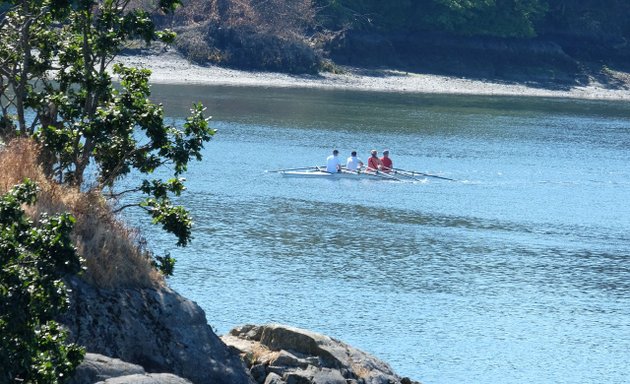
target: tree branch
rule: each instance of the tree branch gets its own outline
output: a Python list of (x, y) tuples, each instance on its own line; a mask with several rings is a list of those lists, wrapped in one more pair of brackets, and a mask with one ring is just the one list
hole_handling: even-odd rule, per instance
[(140, 203), (135, 203), (131, 204), (131, 203), (122, 206), (116, 209), (114, 209), (111, 211), (115, 214), (120, 212), (125, 209), (133, 207), (140, 207), (144, 209), (148, 212), (150, 211), (150, 209), (146, 207), (141, 206)]
[(137, 192), (141, 190), (140, 188), (134, 188), (125, 190), (115, 193), (111, 192), (104, 196), (107, 198), (116, 199), (128, 193)]

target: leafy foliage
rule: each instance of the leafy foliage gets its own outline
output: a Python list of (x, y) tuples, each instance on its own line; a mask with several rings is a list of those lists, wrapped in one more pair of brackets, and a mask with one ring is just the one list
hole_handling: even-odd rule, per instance
[(423, 18), (427, 24), (451, 32), (468, 35), (485, 35), (503, 37), (531, 37), (536, 35), (535, 22), (541, 18), (547, 10), (546, 2), (542, 0), (483, 0), (479, 1), (457, 0), (434, 0), (437, 17), (430, 19)]
[(626, 0), (608, 0), (604, 1), (588, 0), (575, 1), (571, 0), (547, 0), (549, 8), (544, 21), (539, 25), (539, 29), (544, 32), (586, 35), (594, 37), (603, 37), (616, 36), (620, 38), (630, 38), (630, 3)]
[[(11, 6), (0, 20), (0, 91), (0, 134), (9, 135), (35, 136), (45, 149), (41, 160), (47, 173), (57, 181), (85, 189), (86, 171), (91, 163), (98, 169), (96, 189), (112, 189), (117, 181), (133, 172), (144, 176), (137, 187), (128, 192), (144, 192), (146, 198), (123, 207), (135, 206), (144, 208), (155, 222), (177, 237), (177, 244), (183, 246), (190, 240), (192, 223), (188, 211), (171, 203), (170, 196), (180, 194), (184, 189), (182, 174), (191, 160), (200, 160), (204, 143), (210, 140), (215, 131), (210, 128), (202, 105), (194, 105), (190, 116), (182, 127), (165, 124), (162, 106), (150, 102), (149, 71), (111, 63), (130, 40), (139, 39), (148, 44), (154, 42), (171, 43), (176, 35), (170, 30), (157, 31), (149, 13), (139, 8), (130, 7), (130, 0), (44, 0), (0, 1)], [(174, 177), (167, 182), (148, 178), (159, 167), (170, 167)], [(180, 0), (159, 0), (156, 12), (173, 12)], [(119, 87), (115, 86), (112, 74), (119, 79)], [(110, 192), (111, 199), (121, 197)]]
[(594, 0), (407, 0), (387, 2), (376, 0), (319, 0), (315, 2), (320, 10), (318, 17), (328, 29), (353, 29), (407, 32), (429, 31), (434, 32), (446, 32), (459, 35), (472, 36), (516, 37), (527, 38), (548, 32), (578, 35), (603, 36), (613, 33), (630, 38), (630, 20), (627, 16), (630, 11), (630, 2), (623, 0), (607, 0), (603, 2)]
[(402, 0), (394, 2), (386, 2), (375, 0), (319, 0), (324, 9), (324, 15), (331, 21), (355, 26), (361, 29), (374, 29), (384, 31), (442, 31), (465, 35), (484, 35), (506, 37), (529, 37), (535, 35), (535, 22), (545, 14), (547, 7), (546, 0)]
[(155, 256), (155, 267), (164, 275), (169, 276), (173, 274), (175, 264), (176, 260), (168, 253), (164, 256)]
[(41, 217), (37, 225), (28, 220), (21, 205), (35, 203), (37, 188), (32, 182), (27, 181), (0, 197), (0, 263), (2, 267), (0, 274), (0, 359), (3, 368), (0, 372), (0, 382), (14, 382), (59, 383), (67, 381), (83, 357), (83, 349), (73, 344), (65, 345), (66, 333), (53, 319), (67, 308), (68, 300), (62, 278), (69, 274), (77, 274), (81, 269), (81, 261), (74, 248), (70, 236), (74, 223), (73, 217), (67, 214), (50, 217)]

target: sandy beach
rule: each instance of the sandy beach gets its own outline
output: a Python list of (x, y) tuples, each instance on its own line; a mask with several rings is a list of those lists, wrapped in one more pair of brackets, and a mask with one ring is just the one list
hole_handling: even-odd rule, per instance
[(157, 83), (271, 87), (295, 87), (409, 93), (457, 94), (464, 95), (526, 96), (571, 98), (601, 100), (630, 100), (630, 80), (625, 81), (624, 89), (608, 88), (604, 85), (593, 82), (589, 85), (551, 89), (534, 85), (496, 82), (434, 75), (410, 73), (390, 70), (365, 71), (360, 69), (344, 67), (342, 74), (322, 73), (318, 75), (294, 75), (266, 72), (254, 72), (229, 69), (213, 66), (201, 66), (192, 64), (173, 51), (170, 51), (156, 55), (121, 56), (116, 60), (124, 64), (152, 70), (151, 81)]

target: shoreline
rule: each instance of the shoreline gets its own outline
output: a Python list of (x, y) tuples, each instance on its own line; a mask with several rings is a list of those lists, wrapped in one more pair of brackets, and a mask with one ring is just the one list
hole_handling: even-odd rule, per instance
[[(437, 75), (421, 74), (390, 70), (367, 70), (344, 67), (344, 74), (322, 73), (315, 75), (295, 75), (279, 73), (235, 70), (216, 66), (201, 66), (192, 64), (172, 50), (161, 54), (119, 56), (116, 61), (126, 65), (149, 69), (153, 72), (150, 79), (153, 83), (255, 87), (304, 88), (422, 94), (535, 97), (569, 98), (591, 100), (630, 101), (630, 89), (612, 89), (596, 82), (585, 86), (576, 86), (565, 89), (553, 89), (523, 84), (509, 84), (497, 82)], [(630, 79), (623, 86), (630, 88)]]

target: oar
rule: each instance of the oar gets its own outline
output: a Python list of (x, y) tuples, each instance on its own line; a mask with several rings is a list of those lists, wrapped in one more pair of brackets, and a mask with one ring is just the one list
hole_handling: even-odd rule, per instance
[(408, 178), (408, 179), (416, 181), (421, 181), (419, 182), (425, 181), (410, 174), (404, 172), (393, 170), (392, 171), (393, 173), (400, 177)]
[(397, 170), (392, 168), (391, 171), (393, 173), (400, 177), (408, 178), (415, 181), (424, 181), (424, 179), (421, 179), (417, 177), (413, 174), (409, 172), (402, 170)]
[(360, 174), (355, 170), (349, 170), (346, 168), (342, 168), (341, 171), (341, 173), (357, 175)]
[(271, 173), (275, 173), (289, 171), (305, 170), (309, 169), (318, 168), (317, 166), (309, 166), (305, 167), (289, 168), (282, 169), (272, 170), (265, 171)]
[[(417, 181), (422, 181), (422, 180), (415, 177), (411, 174), (406, 172), (401, 172), (404, 170), (400, 170), (383, 166), (381, 170), (380, 171), (385, 173), (386, 174), (393, 173), (400, 177), (407, 178)], [(388, 170), (391, 172), (386, 172)]]
[(384, 178), (393, 180), (403, 182), (404, 180), (381, 171), (375, 170), (377, 171), (364, 171), (364, 173), (372, 175), (377, 176)]
[(417, 175), (421, 175), (427, 177), (431, 177), (446, 180), (453, 181), (457, 181), (454, 179), (450, 178), (432, 174), (422, 173), (424, 172), (412, 171), (406, 170), (398, 168), (391, 168), (395, 171), (402, 173), (406, 173), (412, 176)]
[(352, 174), (357, 175), (365, 175), (369, 176), (395, 180), (395, 181), (399, 181), (403, 182), (404, 180), (401, 179), (387, 174), (380, 171), (372, 172), (365, 171), (361, 172), (358, 170), (348, 170), (347, 168), (343, 167), (342, 166), (341, 172), (344, 173)]

